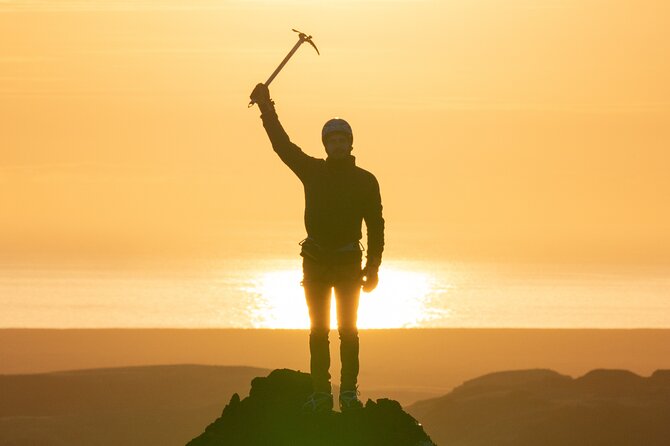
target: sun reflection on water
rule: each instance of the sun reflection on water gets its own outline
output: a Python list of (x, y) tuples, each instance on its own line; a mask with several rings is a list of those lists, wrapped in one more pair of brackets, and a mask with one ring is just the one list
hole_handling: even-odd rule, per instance
[[(405, 328), (418, 327), (435, 318), (444, 316), (444, 310), (438, 315), (431, 301), (444, 291), (438, 288), (432, 275), (389, 267), (381, 269), (379, 285), (372, 293), (361, 293), (358, 317), (358, 328)], [(251, 324), (256, 328), (309, 328), (309, 318), (304, 296), (304, 292), (300, 284), (302, 273), (298, 270), (269, 271), (258, 277), (245, 291), (253, 295), (254, 307), (251, 311)], [(337, 327), (334, 296), (332, 297), (331, 312), (331, 327)]]

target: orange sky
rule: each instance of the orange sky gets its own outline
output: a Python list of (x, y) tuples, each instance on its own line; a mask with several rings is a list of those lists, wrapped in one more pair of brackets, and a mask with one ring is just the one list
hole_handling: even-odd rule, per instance
[(298, 1), (53, 1), (0, 1), (0, 250), (3, 260), (29, 258), (39, 252), (60, 256), (82, 254), (125, 257), (148, 252), (177, 256), (185, 253), (297, 255), (296, 242), (303, 238), (301, 185), (270, 149), (256, 110), (245, 108), (254, 83), (265, 80), (295, 41), (292, 26), (312, 34), (323, 55), (303, 47), (270, 88), (281, 118), (293, 140), (312, 156), (324, 156), (319, 136), (322, 123), (334, 115), (348, 119), (354, 128), (357, 163), (378, 176), (387, 220), (388, 255), (400, 257), (506, 257), (555, 259), (670, 260), (670, 153), (670, 4), (663, 1), (403, 1), (316, 2)]

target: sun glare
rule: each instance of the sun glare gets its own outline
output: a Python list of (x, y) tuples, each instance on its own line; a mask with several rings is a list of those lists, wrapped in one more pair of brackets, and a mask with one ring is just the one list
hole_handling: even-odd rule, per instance
[[(417, 327), (433, 318), (430, 308), (429, 301), (439, 292), (435, 289), (433, 278), (427, 274), (385, 267), (380, 273), (380, 284), (372, 293), (361, 293), (358, 317), (358, 328), (404, 328)], [(300, 286), (301, 272), (296, 270), (266, 272), (260, 277), (246, 291), (254, 294), (256, 304), (252, 311), (252, 325), (256, 328), (309, 328), (309, 318), (302, 287)], [(334, 294), (331, 298), (331, 328), (337, 328)]]

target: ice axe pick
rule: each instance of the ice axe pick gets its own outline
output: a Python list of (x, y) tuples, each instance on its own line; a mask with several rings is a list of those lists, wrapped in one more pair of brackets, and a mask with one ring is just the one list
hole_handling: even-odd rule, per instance
[[(264, 84), (265, 86), (269, 86), (270, 84), (279, 73), (293, 55), (298, 49), (302, 43), (307, 42), (315, 49), (318, 55), (320, 55), (319, 51), (315, 44), (313, 43), (311, 34), (310, 36), (295, 29), (291, 30), (299, 34), (297, 43), (293, 47), (275, 70), (270, 76)], [(253, 100), (249, 102), (248, 107), (252, 107), (254, 104)]]

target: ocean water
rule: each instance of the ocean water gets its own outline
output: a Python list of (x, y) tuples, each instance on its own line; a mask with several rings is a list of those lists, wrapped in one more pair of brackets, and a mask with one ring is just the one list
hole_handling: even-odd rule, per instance
[[(359, 312), (359, 327), (364, 328), (519, 327), (542, 328), (670, 328), (670, 266), (620, 266), (515, 264), (396, 261), (385, 261), (380, 273), (380, 286), (371, 294), (362, 293)], [(0, 328), (94, 328), (125, 327), (158, 328), (307, 328), (309, 322), (303, 294), (299, 259), (203, 261), (197, 268), (158, 268), (115, 270), (83, 268), (0, 268)]]

